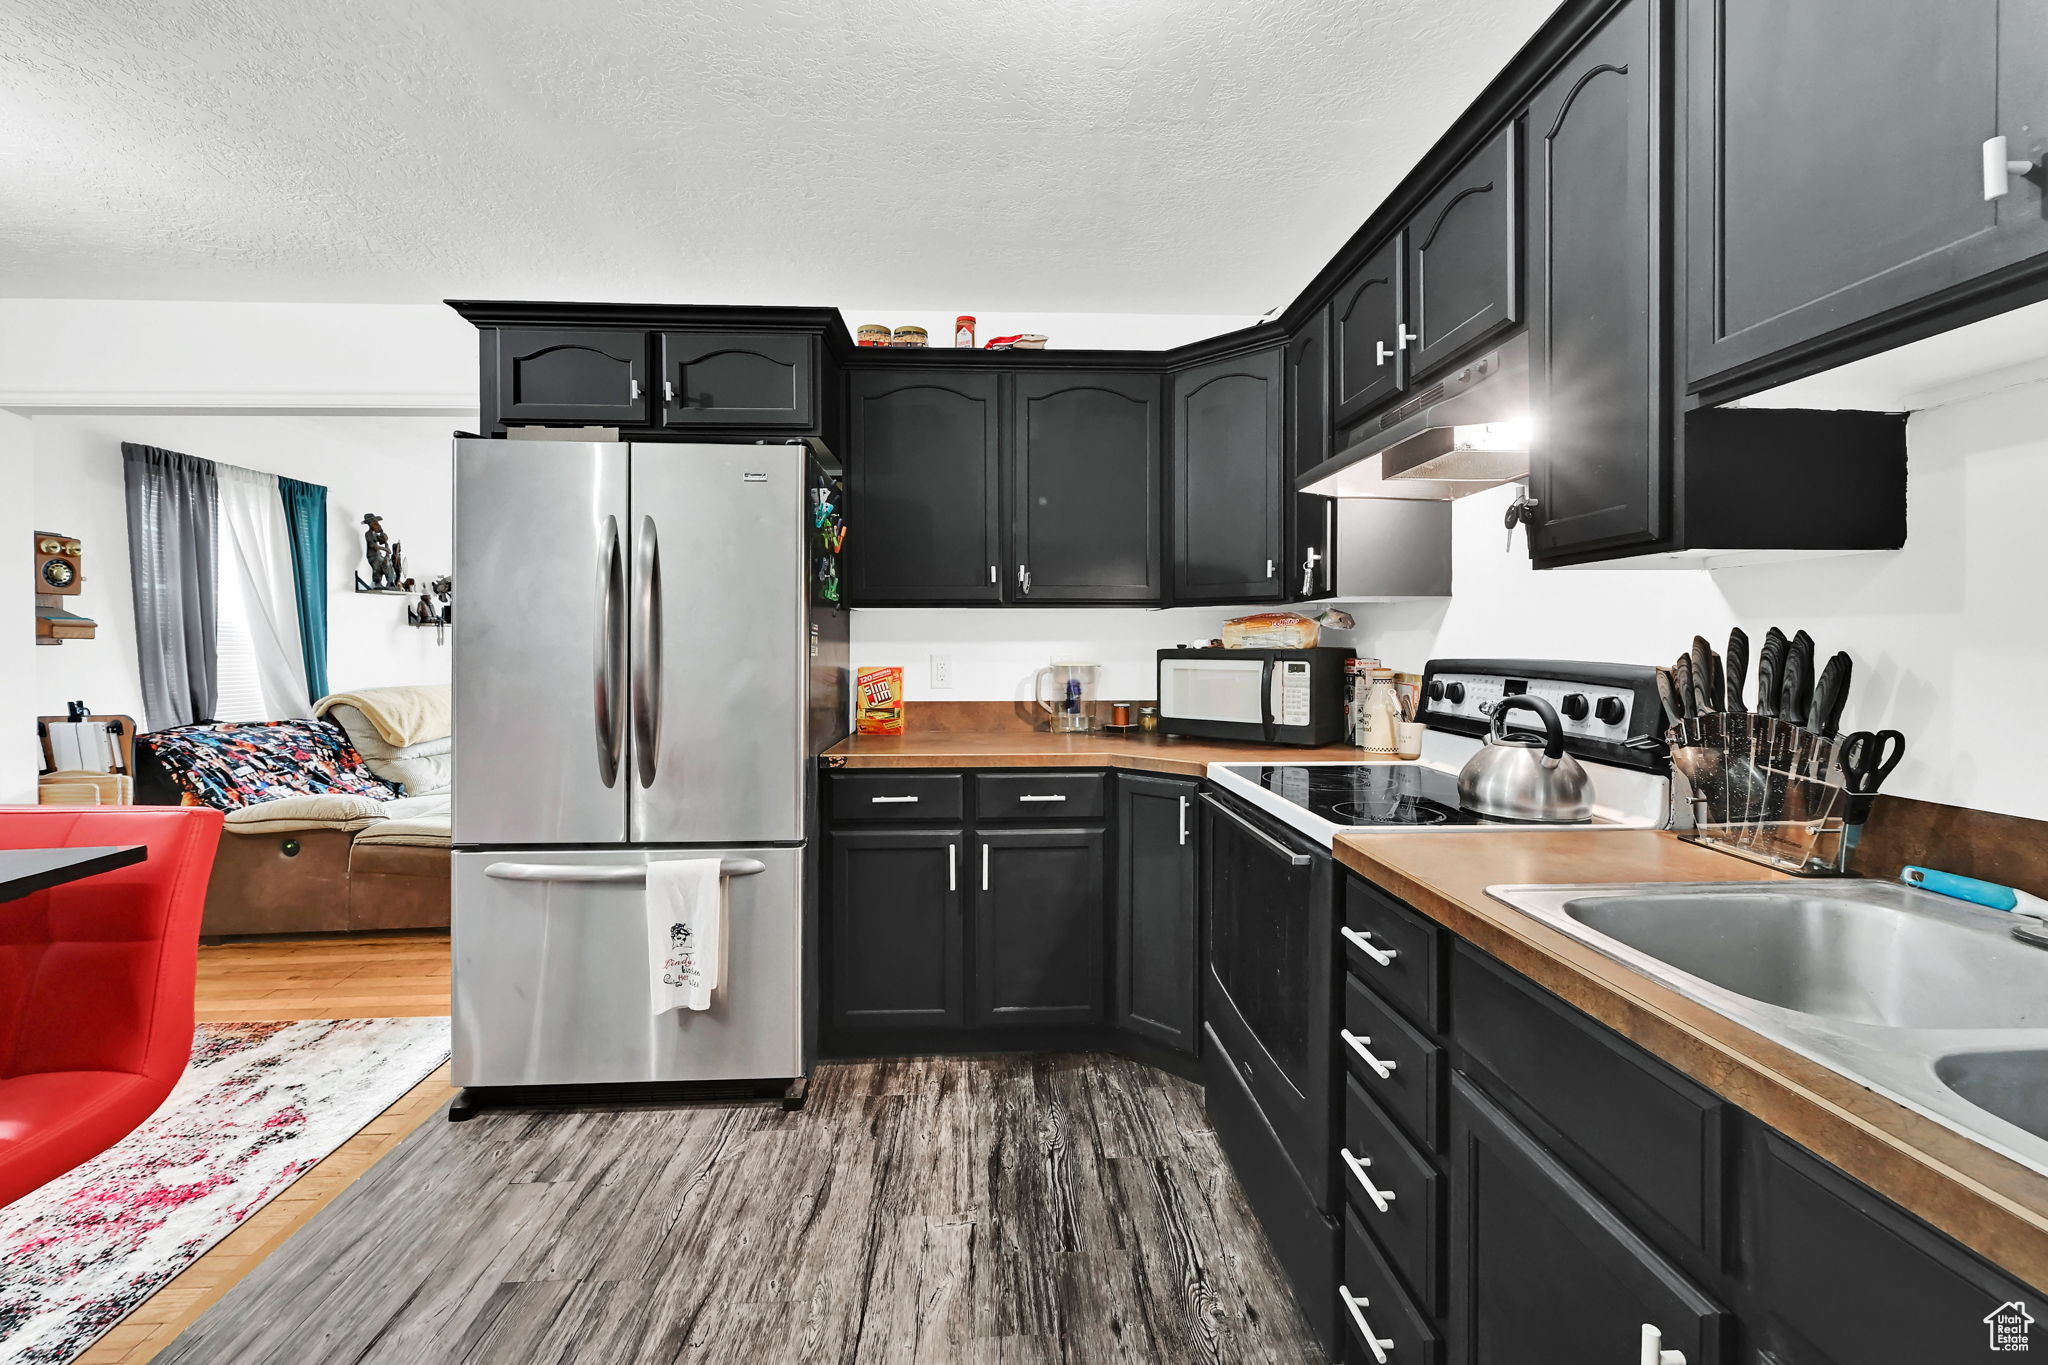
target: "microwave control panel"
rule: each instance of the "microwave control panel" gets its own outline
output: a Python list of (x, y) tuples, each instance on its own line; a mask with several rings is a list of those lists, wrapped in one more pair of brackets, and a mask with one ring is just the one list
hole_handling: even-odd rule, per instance
[(1306, 661), (1290, 660), (1282, 661), (1276, 673), (1274, 685), (1279, 695), (1273, 709), (1279, 724), (1285, 726), (1308, 726), (1312, 720), (1311, 667)]

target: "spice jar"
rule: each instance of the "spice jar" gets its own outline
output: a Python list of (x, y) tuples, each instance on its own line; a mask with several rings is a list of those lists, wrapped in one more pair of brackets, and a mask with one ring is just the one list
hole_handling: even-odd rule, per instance
[(1138, 714), (1138, 725), (1141, 732), (1148, 733), (1153, 733), (1158, 730), (1159, 722), (1159, 714), (1157, 706), (1140, 706)]
[(1131, 706), (1127, 703), (1113, 703), (1111, 710), (1112, 715), (1111, 724), (1118, 727), (1128, 727), (1131, 722)]
[(976, 344), (975, 334), (976, 318), (972, 315), (959, 315), (956, 319), (954, 331), (954, 347), (959, 348), (973, 349)]
[(856, 330), (857, 347), (884, 347), (891, 344), (892, 336), (891, 328), (885, 324), (862, 324)]
[(898, 326), (894, 331), (892, 343), (894, 347), (928, 347), (929, 339), (927, 329), (914, 325)]

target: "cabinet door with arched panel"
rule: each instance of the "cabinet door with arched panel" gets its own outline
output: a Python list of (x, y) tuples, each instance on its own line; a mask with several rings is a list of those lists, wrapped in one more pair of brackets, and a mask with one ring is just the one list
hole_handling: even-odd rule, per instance
[(1513, 326), (1521, 319), (1518, 251), (1519, 183), (1517, 150), (1518, 125), (1510, 121), (1453, 173), (1409, 220), (1407, 243), (1410, 342), (1406, 344), (1411, 376), (1419, 379)]
[(499, 421), (576, 422), (604, 425), (644, 425), (649, 414), (648, 339), (646, 332), (619, 330), (539, 330), (499, 329), (485, 335), (495, 338)]
[(804, 430), (816, 426), (814, 335), (799, 333), (664, 332), (660, 335), (661, 425), (668, 428), (739, 428)]
[(1403, 239), (1399, 232), (1382, 244), (1338, 289), (1329, 305), (1331, 389), (1334, 422), (1342, 426), (1385, 403), (1404, 390), (1410, 370), (1407, 348), (1412, 341), (1405, 306), (1403, 272), (1405, 267)]

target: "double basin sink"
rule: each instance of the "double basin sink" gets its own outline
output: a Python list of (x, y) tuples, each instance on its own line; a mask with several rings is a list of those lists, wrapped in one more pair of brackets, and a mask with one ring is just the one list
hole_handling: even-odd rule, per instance
[(2044, 1174), (2048, 1174), (2048, 950), (2013, 937), (2012, 928), (2031, 921), (1891, 883), (1842, 882), (1813, 885), (1712, 883), (1590, 886), (1495, 886), (1489, 894), (1710, 1008)]

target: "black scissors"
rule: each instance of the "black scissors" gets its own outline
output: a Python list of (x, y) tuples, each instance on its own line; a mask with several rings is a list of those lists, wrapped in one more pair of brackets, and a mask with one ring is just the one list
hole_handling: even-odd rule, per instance
[(1850, 793), (1870, 794), (1875, 792), (1902, 760), (1905, 744), (1903, 733), (1894, 729), (1877, 731), (1860, 731), (1850, 734), (1842, 741), (1839, 758)]

